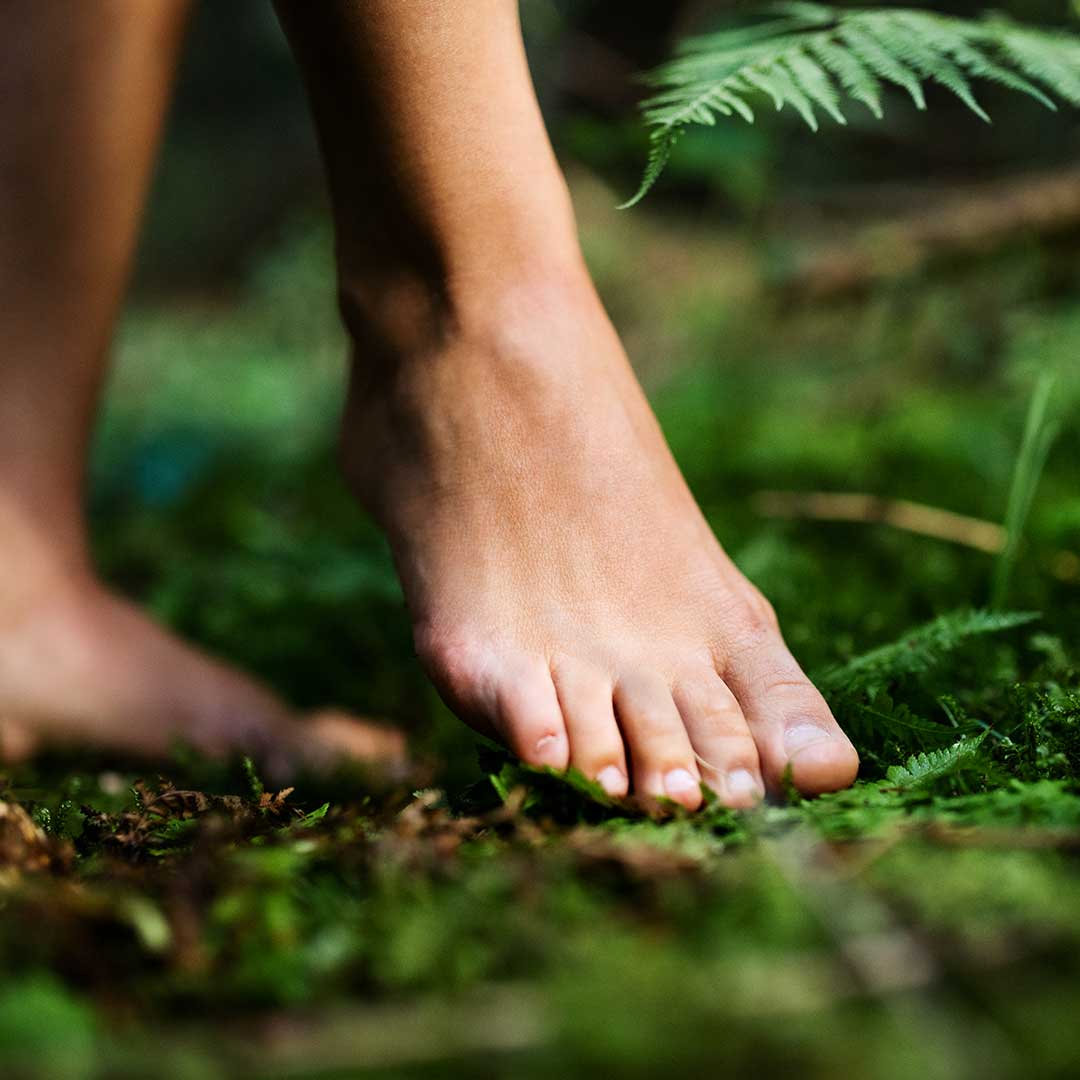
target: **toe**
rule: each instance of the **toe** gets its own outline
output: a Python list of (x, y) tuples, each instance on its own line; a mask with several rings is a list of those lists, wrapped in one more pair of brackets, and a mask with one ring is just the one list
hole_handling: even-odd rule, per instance
[(407, 763), (406, 738), (400, 729), (368, 721), (339, 710), (322, 710), (307, 717), (303, 726), (305, 733), (312, 743), (334, 755), (356, 761), (400, 767)]
[(28, 725), (8, 717), (0, 717), (0, 762), (12, 765), (32, 757), (38, 749), (38, 740)]
[(711, 670), (694, 670), (675, 682), (673, 697), (698, 760), (704, 782), (716, 792), (725, 805), (738, 808), (755, 805), (764, 796), (764, 785), (761, 777), (758, 750), (742, 710), (732, 690)]
[(837, 723), (822, 696), (805, 675), (779, 636), (737, 652), (724, 670), (724, 677), (739, 701), (757, 745), (766, 784), (775, 791), (781, 788), (786, 770), (790, 767), (792, 783), (804, 794), (817, 794), (847, 787), (854, 781), (859, 763), (857, 752)]
[(547, 664), (538, 658), (507, 662), (501, 677), (496, 679), (494, 726), (510, 749), (526, 763), (535, 766), (565, 769), (569, 762), (569, 741), (555, 688)]
[(339, 710), (323, 710), (306, 715), (283, 714), (263, 723), (245, 723), (242, 728), (243, 735), (228, 748), (255, 756), (261, 770), (275, 783), (293, 782), (299, 772), (310, 770), (316, 773), (328, 773), (342, 766), (359, 765), (373, 769), (389, 778), (403, 775), (408, 765), (405, 737), (398, 729), (364, 720)]
[(611, 682), (602, 672), (569, 658), (561, 658), (552, 663), (551, 671), (568, 734), (570, 747), (570, 764), (590, 779), (597, 781), (608, 795), (616, 798), (626, 796), (629, 786), (625, 750), (614, 712)]
[(617, 718), (630, 754), (635, 793), (646, 798), (666, 797), (692, 810), (701, 804), (700, 775), (688, 734), (667, 684), (659, 675), (637, 674), (620, 679), (615, 686), (614, 705)]

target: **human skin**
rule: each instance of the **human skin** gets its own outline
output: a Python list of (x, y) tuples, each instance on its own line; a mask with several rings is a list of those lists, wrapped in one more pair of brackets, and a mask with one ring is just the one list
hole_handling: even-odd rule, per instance
[[(335, 216), (341, 309), (352, 343), (352, 370), (342, 436), (342, 462), (357, 495), (388, 534), (413, 620), (418, 653), (443, 696), (462, 718), (534, 764), (578, 768), (611, 792), (699, 805), (703, 780), (730, 806), (748, 806), (789, 775), (808, 794), (846, 786), (858, 770), (855, 751), (784, 644), (771, 608), (722, 551), (679, 473), (581, 261), (571, 204), (531, 88), (514, 0), (279, 0), (276, 6), (306, 80), (322, 143)], [(306, 726), (256, 683), (181, 644), (97, 583), (86, 553), (82, 482), (87, 442), (169, 84), (185, 6), (175, 0), (50, 0), (12, 13), (0, 52), (0, 136), (13, 148), (0, 170), (0, 279), (7, 303), (0, 329), (0, 520), (10, 556), (0, 575), (0, 736), (9, 755), (57, 738), (157, 753), (178, 735), (212, 750), (254, 744), (288, 757), (318, 749), (400, 755), (393, 736), (343, 720)]]
[(299, 761), (319, 763), (340, 754), (402, 757), (402, 737), (328, 711), (304, 724), (264, 686), (178, 641), (98, 580), (89, 558), (84, 501), (86, 459), (114, 327), (131, 263), (140, 215), (188, 11), (186, 0), (44, 0), (31, 4), (7, 0), (0, 9), (0, 297), (0, 755), (14, 759), (46, 744), (77, 744), (159, 755), (178, 738), (213, 753), (234, 748), (260, 752), (271, 770), (284, 771)]
[(361, 500), (388, 533), (412, 618), (418, 654), (449, 705), (473, 727), (499, 738), (529, 764), (577, 768), (616, 795), (670, 798), (692, 809), (700, 804), (702, 780), (732, 806), (743, 806), (780, 787), (786, 771), (804, 793), (848, 786), (858, 770), (857, 753), (784, 643), (772, 609), (723, 552), (686, 487), (588, 276), (579, 248), (571, 204), (533, 93), (514, 0), (323, 0), (277, 0), (276, 7), (303, 70), (321, 139), (335, 214), (341, 307), (352, 341), (352, 376), (342, 435), (343, 466)]

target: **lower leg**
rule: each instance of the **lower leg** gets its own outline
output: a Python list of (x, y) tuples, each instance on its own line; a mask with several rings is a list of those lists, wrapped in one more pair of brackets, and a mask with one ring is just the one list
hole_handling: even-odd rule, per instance
[[(211, 749), (254, 743), (288, 752), (304, 741), (289, 712), (264, 687), (183, 645), (96, 581), (89, 563), (83, 507), (85, 461), (113, 329), (131, 263), (138, 223), (188, 9), (188, 0), (45, 0), (31, 5), (6, 2), (0, 47), (0, 291), (0, 607), (0, 754), (24, 753), (41, 743), (64, 741), (159, 753), (178, 737)], [(323, 726), (329, 740), (362, 750), (400, 749), (397, 739), (330, 720)]]
[(306, 77), (321, 134), (336, 217), (342, 309), (354, 344), (353, 376), (344, 434), (346, 465), (358, 492), (389, 533), (412, 615), (419, 653), (452, 708), (535, 764), (578, 767), (612, 792), (669, 797), (696, 807), (702, 779), (733, 805), (746, 805), (790, 769), (803, 791), (833, 790), (852, 781), (858, 757), (784, 644), (770, 609), (717, 545), (678, 471), (584, 269), (567, 192), (532, 93), (513, 0), (450, 0), (415, 6), (391, 0), (276, 0)]
[(130, 266), (138, 223), (188, 7), (188, 0), (164, 0), (148, 6), (133, 0), (109, 0), (89, 6), (74, 0), (49, 0), (32, 6), (8, 2), (0, 69), (0, 137), (5, 149), (0, 169), (0, 289), (5, 301), (0, 316), (0, 524), (6, 546), (26, 542), (25, 558), (35, 551), (67, 570), (86, 570), (86, 545), (82, 504), (85, 459), (113, 329)]

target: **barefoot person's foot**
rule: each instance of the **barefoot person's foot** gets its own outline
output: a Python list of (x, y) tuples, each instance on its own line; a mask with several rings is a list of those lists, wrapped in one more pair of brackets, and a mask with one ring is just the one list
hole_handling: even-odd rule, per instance
[(6, 23), (0, 43), (0, 125), (6, 158), (0, 173), (0, 609), (0, 753), (23, 756), (42, 744), (62, 743), (159, 754), (179, 739), (210, 750), (270, 748), (275, 762), (323, 755), (333, 749), (401, 752), (400, 738), (324, 716), (310, 728), (299, 723), (266, 689), (187, 648), (92, 580), (87, 564), (83, 512), (86, 464), (101, 387), (106, 380), (111, 338), (135, 250), (136, 234), (187, 18), (187, 3), (35, 4)]
[(399, 762), (405, 757), (401, 733), (328, 712), (300, 720), (264, 686), (179, 641), (135, 608), (81, 573), (23, 573), (18, 580), (0, 584), (0, 760), (15, 761), (46, 747), (79, 746), (147, 756), (164, 756), (178, 741), (210, 754), (237, 752), (255, 754), (273, 775), (283, 775), (298, 765), (321, 766), (342, 758)]
[(795, 786), (810, 794), (850, 785), (859, 766), (856, 751), (786, 647), (770, 606), (723, 553), (685, 484), (584, 271), (569, 282), (495, 289), (457, 303), (435, 345), (405, 348), (390, 364), (365, 362), (361, 346), (344, 431), (344, 462), (358, 493), (388, 532), (413, 618), (418, 652), (448, 704), (474, 727), (499, 737), (526, 762), (560, 768), (573, 765), (614, 795), (665, 796), (693, 809), (699, 804), (701, 779), (731, 806), (746, 806), (779, 787), (789, 766)]
[(810, 793), (850, 784), (858, 756), (783, 643), (771, 610), (720, 549), (684, 483), (592, 288), (581, 256), (572, 204), (533, 91), (515, 3), (489, 0), (418, 6), (385, 0), (355, 3), (275, 0), (308, 86), (326, 163), (335, 219), (339, 298), (356, 353), (342, 455), (358, 494), (388, 532), (413, 620), (418, 653), (449, 704), (472, 725), (496, 734), (527, 762), (579, 769), (616, 795), (666, 796), (697, 807), (703, 778), (731, 805), (749, 805), (767, 786), (776, 789), (790, 763), (795, 784)]

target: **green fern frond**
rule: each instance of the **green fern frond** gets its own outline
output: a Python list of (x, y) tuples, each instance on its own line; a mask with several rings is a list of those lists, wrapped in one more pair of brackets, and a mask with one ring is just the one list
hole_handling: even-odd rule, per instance
[(842, 22), (838, 30), (839, 42), (850, 49), (853, 55), (860, 57), (877, 76), (907, 91), (918, 110), (925, 110), (926, 104), (921, 82), (917, 74), (887, 48), (871, 33), (865, 23), (861, 24)]
[(759, 69), (752, 67), (745, 72), (745, 80), (752, 86), (771, 96), (777, 110), (782, 109), (785, 104), (790, 104), (798, 111), (808, 125), (814, 130), (818, 130), (818, 123), (811, 102), (798, 86), (784, 67), (778, 64), (769, 68)]
[(1080, 107), (1080, 35), (1026, 27), (1000, 16), (972, 20), (912, 9), (839, 9), (812, 3), (791, 3), (773, 7), (766, 21), (689, 40), (676, 57), (648, 78), (654, 92), (642, 105), (651, 140), (649, 160), (638, 190), (621, 208), (635, 206), (654, 184), (667, 163), (679, 134), (691, 125), (714, 125), (720, 117), (740, 116), (750, 123), (755, 117), (748, 98), (765, 95), (779, 109), (792, 107), (813, 131), (819, 128), (819, 112), (842, 124), (847, 122), (841, 107), (846, 98), (862, 104), (878, 119), (883, 116), (884, 87), (890, 84), (906, 91), (918, 109), (926, 109), (924, 85), (931, 82), (945, 88), (985, 121), (990, 119), (974, 94), (972, 80), (988, 81), (1028, 95), (1053, 110), (1053, 95)]
[[(671, 155), (674, 146), (684, 129), (680, 126), (668, 129), (659, 135), (654, 135), (651, 139), (649, 154), (638, 191), (634, 197), (622, 205), (621, 209), (628, 208), (636, 204), (654, 185), (663, 171)], [(712, 123), (711, 113), (705, 113), (711, 118), (698, 121), (704, 123)], [(716, 111), (721, 111), (718, 106)]]
[(977, 737), (962, 739), (948, 747), (911, 756), (904, 765), (890, 766), (886, 772), (886, 781), (889, 786), (900, 788), (915, 788), (927, 786), (968, 766), (975, 764), (978, 759), (978, 752), (986, 736), (985, 732)]
[[(986, 38), (983, 27), (977, 24), (967, 33), (960, 31), (949, 21), (917, 11), (897, 12), (894, 20), (908, 29), (909, 33), (939, 54), (949, 58), (971, 75), (1029, 95), (1051, 110), (1057, 109), (1054, 101), (1031, 81), (988, 56), (983, 46), (984, 42), (992, 48), (996, 45), (999, 52), (1004, 49), (1012, 30), (999, 19), (994, 25), (1000, 28)], [(1034, 35), (1045, 42), (1046, 31)], [(1062, 43), (1055, 41), (1055, 49), (1059, 49)], [(1080, 64), (1080, 55), (1075, 62)]]
[(1053, 39), (1045, 32), (1023, 27), (1002, 17), (988, 20), (983, 29), (990, 40), (998, 42), (1005, 59), (1032, 81), (1040, 83), (1074, 106), (1080, 106), (1080, 38), (1074, 35), (1057, 34)]
[(794, 50), (786, 60), (786, 65), (793, 79), (806, 96), (841, 125), (846, 124), (846, 119), (840, 110), (840, 96), (829, 75), (813, 57), (803, 50)]
[(825, 36), (817, 36), (808, 43), (807, 47), (852, 98), (864, 104), (877, 119), (882, 119), (883, 115), (881, 84), (875, 74), (857, 55)]
[(1021, 612), (998, 612), (979, 610), (963, 610), (943, 615), (909, 633), (899, 640), (879, 647), (819, 675), (816, 680), (820, 688), (827, 692), (856, 692), (879, 687), (891, 681), (924, 673), (939, 665), (946, 656), (957, 649), (972, 637), (1005, 631), (1028, 623), (1038, 618), (1038, 614)]

